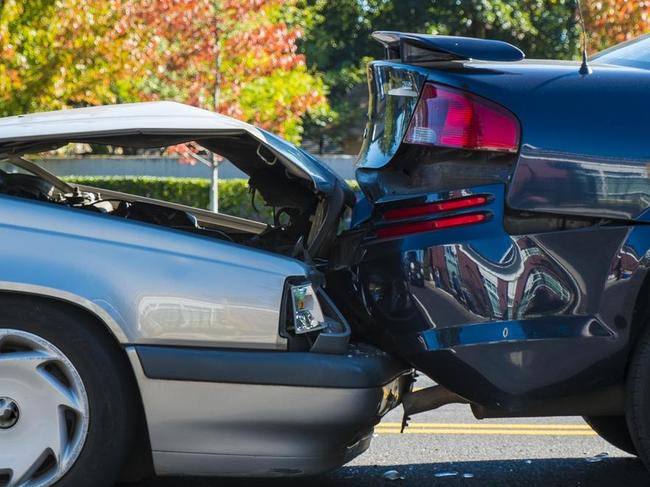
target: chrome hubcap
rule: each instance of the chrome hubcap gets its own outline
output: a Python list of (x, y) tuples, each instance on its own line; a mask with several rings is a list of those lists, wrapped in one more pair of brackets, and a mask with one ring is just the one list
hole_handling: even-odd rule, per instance
[(89, 421), (88, 399), (82, 379), (69, 359), (54, 345), (40, 337), (20, 330), (0, 329), (0, 485), (11, 487), (44, 487), (51, 486), (65, 475), (78, 459), (87, 436)]
[(2, 397), (0, 400), (0, 429), (7, 429), (11, 428), (17, 424), (19, 416), (19, 409), (17, 403), (10, 398)]

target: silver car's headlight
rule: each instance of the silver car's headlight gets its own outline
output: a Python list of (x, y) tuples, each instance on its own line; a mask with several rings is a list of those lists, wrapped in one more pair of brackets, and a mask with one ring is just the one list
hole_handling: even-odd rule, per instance
[(290, 289), (293, 309), (294, 330), (296, 334), (302, 334), (322, 329), (326, 327), (325, 319), (315, 291), (311, 284), (303, 284), (299, 285), (292, 285)]

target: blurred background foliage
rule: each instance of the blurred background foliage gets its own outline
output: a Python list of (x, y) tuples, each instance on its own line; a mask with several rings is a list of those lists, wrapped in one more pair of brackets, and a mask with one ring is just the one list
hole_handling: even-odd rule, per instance
[[(529, 58), (575, 59), (580, 49), (576, 0), (0, 0), (0, 116), (72, 107), (162, 99), (172, 99), (230, 115), (267, 128), (295, 142), (310, 142), (313, 149), (354, 153), (358, 149), (364, 126), (367, 97), (365, 69), (368, 61), (383, 54), (378, 45), (369, 38), (374, 30), (396, 30), (493, 38), (511, 42), (522, 48)], [(650, 0), (583, 0), (591, 53), (650, 30)]]
[(68, 107), (163, 99), (173, 99), (242, 119), (273, 130), (296, 142), (301, 141), (303, 116), (327, 111), (326, 89), (321, 76), (308, 70), (304, 55), (298, 52), (298, 40), (302, 34), (302, 25), (309, 22), (310, 10), (299, 8), (296, 0), (3, 0), (0, 9), (0, 116)]

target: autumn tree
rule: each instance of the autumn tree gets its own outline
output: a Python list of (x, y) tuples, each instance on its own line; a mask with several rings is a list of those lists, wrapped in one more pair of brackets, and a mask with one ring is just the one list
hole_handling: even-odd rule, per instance
[[(308, 113), (327, 111), (324, 85), (320, 79), (308, 72), (303, 55), (297, 52), (297, 41), (303, 33), (298, 23), (305, 18), (293, 0), (133, 0), (125, 6), (124, 18), (132, 23), (134, 31), (146, 33), (141, 49), (149, 67), (144, 94), (150, 98), (173, 98), (250, 122), (278, 133), (295, 142), (299, 142), (302, 134), (302, 117)], [(218, 209), (218, 160), (213, 157), (210, 161), (212, 172), (211, 209)], [(185, 156), (193, 152), (192, 148), (182, 145), (170, 149)]]
[(135, 24), (137, 30), (147, 34), (143, 52), (148, 61), (149, 73), (145, 83), (145, 94), (152, 98), (175, 98), (271, 129), (294, 141), (299, 141), (302, 131), (301, 117), (307, 112), (325, 110), (327, 106), (323, 82), (307, 70), (304, 55), (297, 53), (297, 41), (303, 34), (297, 23), (301, 16), (295, 0), (135, 0), (125, 7), (125, 17)]
[(307, 70), (303, 54), (297, 53), (297, 41), (302, 34), (299, 24), (303, 16), (293, 0), (6, 0), (0, 4), (0, 115), (6, 115), (76, 106), (156, 99), (173, 99), (221, 112), (275, 131), (295, 141), (300, 141), (303, 113), (327, 109), (323, 82)]
[(134, 56), (133, 36), (126, 30), (120, 30), (118, 23), (120, 0), (6, 0), (0, 4), (0, 116), (75, 106), (93, 105), (133, 100), (138, 98), (137, 81), (141, 63)]
[(590, 0), (583, 3), (585, 21), (587, 28), (590, 53), (596, 52), (646, 33), (650, 32), (650, 1), (646, 0)]

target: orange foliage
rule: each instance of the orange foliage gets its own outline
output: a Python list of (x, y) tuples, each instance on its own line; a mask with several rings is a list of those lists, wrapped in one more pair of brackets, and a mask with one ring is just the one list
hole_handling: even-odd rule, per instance
[[(291, 8), (296, 1), (276, 0), (150, 0), (126, 0), (124, 21), (129, 23), (132, 31), (145, 33), (141, 49), (151, 68), (151, 75), (162, 87), (175, 89), (171, 96), (181, 97), (185, 102), (259, 124), (283, 132), (283, 112), (299, 117), (310, 108), (325, 104), (325, 97), (319, 84), (285, 100), (286, 106), (278, 108), (272, 118), (261, 116), (262, 112), (251, 111), (242, 106), (242, 91), (253, 82), (284, 72), (300, 71), (307, 75), (304, 56), (297, 52), (297, 42), (302, 34), (301, 30), (282, 21), (281, 9)], [(165, 97), (164, 89), (155, 88), (150, 91), (151, 98)]]
[(0, 116), (75, 106), (159, 99), (172, 99), (230, 115), (275, 131), (294, 141), (299, 141), (302, 129), (302, 117), (307, 111), (326, 109), (323, 81), (307, 70), (304, 57), (297, 52), (297, 42), (302, 34), (295, 21), (301, 14), (294, 0), (0, 0)]
[(591, 52), (598, 51), (646, 33), (650, 32), (650, 0), (584, 0), (584, 12)]

